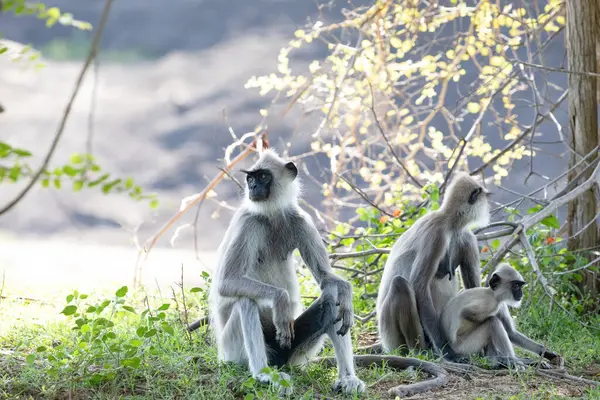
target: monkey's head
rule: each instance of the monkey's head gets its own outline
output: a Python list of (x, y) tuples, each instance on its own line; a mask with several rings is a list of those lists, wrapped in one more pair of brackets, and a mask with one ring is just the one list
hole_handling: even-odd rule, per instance
[(490, 288), (494, 291), (495, 298), (500, 302), (505, 302), (509, 305), (516, 308), (520, 307), (521, 301), (523, 297), (523, 287), (526, 283), (520, 273), (517, 271), (507, 263), (500, 263), (493, 273), (488, 283)]
[(297, 179), (298, 170), (295, 164), (279, 157), (275, 151), (268, 149), (263, 151), (255, 164), (248, 170), (241, 170), (246, 174), (245, 199), (248, 203), (259, 207), (260, 208), (269, 207), (282, 208), (288, 205), (295, 204), (299, 193), (299, 183)]
[(442, 205), (442, 208), (452, 215), (456, 216), (461, 224), (467, 225), (486, 226), (489, 222), (489, 206), (488, 199), (491, 194), (479, 181), (466, 173), (458, 171), (455, 175), (447, 189)]

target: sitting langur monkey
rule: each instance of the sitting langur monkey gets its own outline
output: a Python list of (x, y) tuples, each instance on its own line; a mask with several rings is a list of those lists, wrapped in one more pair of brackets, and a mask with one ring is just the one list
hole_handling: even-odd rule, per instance
[(441, 328), (452, 349), (460, 356), (469, 356), (483, 352), (496, 366), (501, 365), (523, 368), (526, 361), (515, 357), (514, 348), (504, 327), (497, 315), (502, 305), (519, 308), (523, 294), (522, 288), (526, 283), (520, 274), (507, 263), (501, 263), (490, 277), (488, 287), (480, 287), (463, 290), (444, 306), (440, 319)]
[[(353, 391), (365, 392), (365, 384), (356, 376), (350, 331), (353, 321), (352, 290), (350, 283), (335, 275), (332, 271), (325, 246), (310, 216), (299, 207), (298, 200), (300, 185), (297, 178), (298, 171), (293, 162), (286, 162), (271, 150), (265, 150), (246, 174), (244, 201), (233, 217), (219, 249), (219, 260), (213, 276), (209, 297), (211, 324), (216, 334), (219, 358), (224, 361), (236, 362), (247, 366), (254, 377), (264, 383), (271, 382), (271, 377), (260, 371), (268, 365), (300, 364), (316, 355), (322, 347), (326, 335), (331, 339), (337, 360), (339, 378), (333, 388), (348, 393)], [(291, 253), (297, 250), (320, 286), (322, 294), (308, 309), (302, 311), (298, 282)], [(280, 386), (282, 394), (290, 393), (292, 389)], [(279, 373), (288, 381), (288, 374)]]
[[(420, 219), (399, 238), (393, 246), (385, 266), (377, 301), (378, 329), (384, 351), (388, 352), (401, 346), (420, 349), (428, 348), (425, 339), (438, 355), (444, 342), (439, 330), (439, 315), (444, 305), (458, 293), (458, 281), (455, 275), (456, 268), (460, 265), (462, 279), (466, 288), (481, 286), (479, 254), (476, 237), (469, 228), (475, 225), (486, 225), (489, 219), (488, 191), (476, 180), (465, 173), (457, 173), (448, 188), (440, 208), (427, 214)], [(446, 346), (444, 350), (446, 357), (455, 361), (458, 357)]]

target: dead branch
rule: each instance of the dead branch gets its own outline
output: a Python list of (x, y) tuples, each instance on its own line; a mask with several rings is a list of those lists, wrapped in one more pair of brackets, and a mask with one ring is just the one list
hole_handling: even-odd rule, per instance
[[(495, 155), (488, 161), (470, 172), (470, 175), (475, 175), (481, 172), (496, 161), (505, 153), (513, 148), (519, 143), (528, 135), (532, 133), (538, 125), (542, 123), (547, 117), (546, 115), (538, 115), (534, 123), (522, 132), (512, 141), (502, 149), (499, 153)], [(557, 103), (552, 104), (548, 113), (551, 113), (560, 106), (563, 101), (568, 97), (568, 90), (565, 90), (556, 102)]]
[[(224, 178), (227, 174), (222, 170), (205, 188), (203, 191), (196, 195), (194, 199), (184, 206), (180, 207), (180, 210), (175, 213), (175, 215), (166, 222), (157, 234), (148, 239), (149, 245), (142, 248), (138, 253), (138, 260), (136, 270), (134, 277), (134, 287), (137, 286), (138, 280), (141, 280), (141, 269), (142, 263), (140, 263), (142, 252), (145, 252), (144, 262), (146, 260), (150, 252), (158, 240), (177, 220), (197, 203), (204, 200), (209, 192), (215, 188)], [(263, 132), (243, 151), (230, 162), (224, 169), (229, 170), (246, 158), (247, 156), (255, 151), (255, 147), (258, 147), (262, 141), (267, 132)]]
[(55, 151), (64, 131), (73, 104), (81, 86), (86, 73), (93, 60), (97, 54), (100, 41), (102, 37), (103, 31), (109, 16), (111, 7), (113, 0), (106, 0), (103, 11), (98, 24), (98, 28), (93, 38), (88, 55), (76, 81), (75, 86), (66, 107), (50, 147), (40, 167), (29, 182), (16, 197), (0, 210), (0, 215), (7, 212), (23, 199), (39, 179), (46, 169)]
[(376, 248), (372, 248), (364, 251), (351, 252), (345, 253), (333, 253), (329, 255), (330, 259), (336, 261), (342, 259), (350, 258), (354, 258), (376, 254), (389, 254), (391, 250), (389, 249)]
[(595, 186), (600, 186), (600, 163), (595, 168), (590, 178), (569, 192), (553, 200), (545, 207), (536, 213), (524, 219), (520, 222), (518, 227), (514, 229), (512, 238), (504, 244), (492, 258), (488, 262), (482, 270), (484, 272), (489, 269), (494, 269), (500, 260), (521, 240), (519, 234), (526, 231), (539, 223), (545, 218), (552, 214), (560, 207), (568, 203)]

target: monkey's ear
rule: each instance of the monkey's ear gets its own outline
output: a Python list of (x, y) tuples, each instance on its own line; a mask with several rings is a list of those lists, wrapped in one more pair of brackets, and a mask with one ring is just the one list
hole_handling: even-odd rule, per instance
[(287, 162), (289, 163), (285, 164), (285, 167), (292, 175), (294, 179), (297, 176), (298, 172), (298, 170), (296, 166), (293, 162)]
[(494, 273), (491, 278), (489, 282), (489, 285), (492, 290), (495, 290), (500, 283), (501, 279), (496, 273)]

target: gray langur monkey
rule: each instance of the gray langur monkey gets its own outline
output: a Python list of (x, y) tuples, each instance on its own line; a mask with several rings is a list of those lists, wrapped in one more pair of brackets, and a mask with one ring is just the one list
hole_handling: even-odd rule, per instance
[(437, 355), (443, 349), (445, 357), (451, 360), (458, 360), (457, 355), (447, 346), (443, 348), (444, 341), (439, 328), (439, 315), (444, 305), (458, 293), (458, 281), (455, 275), (456, 268), (460, 266), (463, 282), (466, 288), (481, 286), (479, 251), (476, 238), (470, 228), (477, 225), (484, 226), (489, 220), (488, 192), (477, 180), (465, 173), (456, 173), (448, 188), (440, 208), (427, 214), (415, 222), (393, 245), (385, 266), (377, 299), (378, 328), (383, 350), (388, 352), (401, 346), (411, 348), (424, 349), (430, 346)]
[[(246, 365), (257, 380), (264, 383), (272, 382), (270, 375), (260, 372), (264, 367), (300, 364), (315, 356), (321, 349), (326, 335), (331, 339), (337, 362), (339, 378), (333, 388), (347, 393), (365, 391), (365, 384), (356, 376), (350, 330), (353, 323), (352, 285), (333, 273), (325, 246), (311, 218), (298, 204), (300, 185), (297, 178), (298, 171), (293, 162), (286, 162), (270, 149), (263, 151), (256, 163), (247, 172), (243, 203), (233, 217), (218, 251), (219, 258), (209, 293), (209, 302), (211, 325), (216, 336), (219, 359)], [(294, 249), (298, 250), (320, 287), (321, 295), (306, 311), (302, 310), (299, 287), (292, 256)], [(280, 385), (281, 394), (289, 394), (292, 389)], [(289, 374), (279, 373), (284, 379), (289, 380)]]
[[(510, 314), (507, 303), (501, 303), (496, 315), (497, 319), (501, 322), (503, 327), (507, 334), (512, 344), (537, 355), (541, 356), (554, 363), (561, 363), (561, 356), (553, 352), (548, 350), (541, 344), (529, 338), (529, 337), (518, 331), (514, 320)], [(490, 274), (486, 282), (485, 286), (490, 286), (494, 275)], [(545, 368), (549, 366), (540, 362), (540, 366)]]
[(503, 324), (497, 316), (501, 306), (520, 307), (523, 294), (522, 288), (526, 283), (520, 273), (506, 263), (501, 263), (492, 274), (489, 280), (489, 286), (466, 289), (448, 301), (442, 311), (440, 318), (441, 329), (452, 349), (460, 356), (469, 356), (483, 352), (493, 362), (493, 366), (512, 366), (520, 369), (524, 367), (525, 362), (516, 357), (513, 346)]

